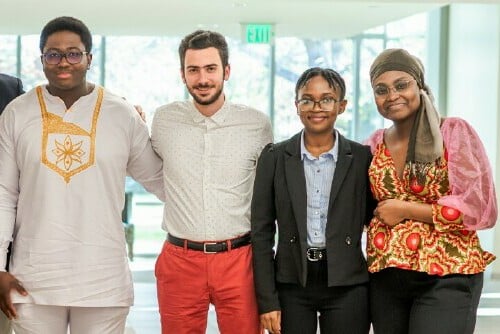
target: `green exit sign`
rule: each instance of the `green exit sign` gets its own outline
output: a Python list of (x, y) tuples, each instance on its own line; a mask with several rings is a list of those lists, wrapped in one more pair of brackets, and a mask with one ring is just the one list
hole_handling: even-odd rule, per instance
[(274, 44), (274, 24), (244, 24), (244, 39), (246, 43), (255, 44)]

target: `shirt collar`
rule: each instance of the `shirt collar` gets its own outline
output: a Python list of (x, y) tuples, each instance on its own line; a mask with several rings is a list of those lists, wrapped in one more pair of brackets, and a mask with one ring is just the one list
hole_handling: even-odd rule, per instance
[(208, 117), (200, 113), (194, 104), (194, 103), (191, 99), (191, 103), (193, 114), (193, 118), (194, 122), (199, 123), (201, 123), (208, 119), (212, 120), (214, 123), (219, 124), (223, 124), (227, 116), (230, 111), (230, 103), (225, 98), (224, 103), (220, 109), (215, 112), (212, 116)]
[[(58, 96), (53, 95), (49, 92), (47, 88), (48, 84), (44, 84), (43, 86), (42, 84), (42, 90), (44, 98), (52, 103), (60, 104), (60, 103), (64, 104), (64, 101)], [(82, 101), (86, 102), (87, 101), (91, 101), (97, 97), (97, 92), (100, 86), (96, 84), (95, 84), (93, 89), (89, 94), (79, 97), (68, 110), (72, 108), (77, 102)]]
[[(335, 137), (334, 146), (328, 151), (321, 154), (321, 156), (332, 157), (335, 162), (337, 161), (338, 155), (338, 134), (336, 130), (334, 128), (333, 132)], [(301, 134), (301, 160), (303, 160), (307, 157), (310, 160), (316, 160), (317, 158), (312, 155), (307, 149), (305, 146), (304, 135), (304, 131), (302, 131)]]

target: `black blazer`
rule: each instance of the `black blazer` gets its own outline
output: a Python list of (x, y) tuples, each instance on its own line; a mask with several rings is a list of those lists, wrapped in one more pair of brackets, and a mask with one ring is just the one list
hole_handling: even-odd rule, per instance
[(8, 103), (16, 97), (24, 93), (24, 92), (21, 80), (17, 78), (3, 74), (0, 74), (0, 115)]
[[(260, 157), (257, 168), (251, 210), (251, 224), (254, 278), (259, 309), (260, 314), (280, 309), (276, 286), (276, 282), (300, 284), (305, 287), (307, 278), (307, 199), (305, 175), (300, 153), (301, 134), (299, 133), (282, 143), (266, 145)], [(363, 283), (368, 281), (368, 272), (365, 258), (362, 252), (361, 241), (364, 226), (369, 224), (375, 203), (371, 194), (368, 176), (368, 168), (372, 157), (369, 147), (347, 139), (339, 134), (338, 138), (339, 152), (330, 194), (326, 232), (327, 264), (328, 268), (328, 286), (343, 286)], [(276, 224), (278, 232), (276, 255), (273, 250), (275, 243)]]
[[(24, 93), (22, 83), (20, 79), (0, 73), (0, 115), (8, 103), (18, 96)], [(11, 245), (9, 246), (7, 257), (7, 266), (6, 268), (8, 272), (9, 266), (9, 261)]]

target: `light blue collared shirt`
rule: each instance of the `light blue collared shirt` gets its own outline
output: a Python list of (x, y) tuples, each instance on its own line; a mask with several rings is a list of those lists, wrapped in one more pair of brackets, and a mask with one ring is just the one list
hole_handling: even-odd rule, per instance
[(335, 138), (335, 144), (330, 150), (322, 154), (317, 158), (310, 154), (305, 147), (304, 138), (304, 132), (302, 132), (301, 139), (301, 158), (303, 162), (306, 182), (307, 200), (307, 242), (310, 247), (326, 247), (326, 241), (325, 235), (328, 213), (328, 207), (331, 188), (332, 183), (338, 157), (338, 135), (336, 130), (334, 130)]

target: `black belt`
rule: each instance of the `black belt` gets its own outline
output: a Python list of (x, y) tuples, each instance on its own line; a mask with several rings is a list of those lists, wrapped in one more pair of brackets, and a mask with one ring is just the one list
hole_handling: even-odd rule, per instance
[(307, 249), (306, 254), (307, 260), (312, 261), (310, 262), (315, 262), (326, 259), (326, 249), (324, 248), (311, 247)]
[(215, 253), (224, 252), (229, 250), (229, 248), (233, 249), (248, 245), (250, 244), (251, 240), (250, 232), (240, 237), (228, 240), (215, 242), (198, 242), (185, 239), (178, 238), (169, 234), (167, 237), (167, 241), (177, 246), (181, 247), (185, 247), (192, 250), (202, 251), (205, 253)]

